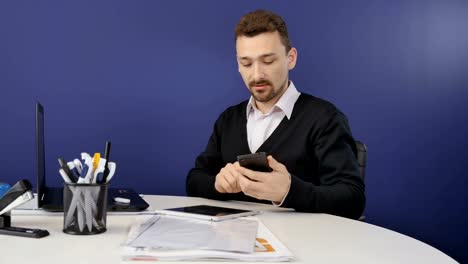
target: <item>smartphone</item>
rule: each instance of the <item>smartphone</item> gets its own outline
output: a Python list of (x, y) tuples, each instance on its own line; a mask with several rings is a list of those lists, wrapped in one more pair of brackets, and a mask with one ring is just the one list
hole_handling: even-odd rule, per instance
[(257, 153), (241, 155), (237, 156), (238, 161), (241, 166), (255, 171), (266, 172), (270, 172), (273, 170), (269, 167), (268, 163), (267, 156), (265, 152), (259, 152)]

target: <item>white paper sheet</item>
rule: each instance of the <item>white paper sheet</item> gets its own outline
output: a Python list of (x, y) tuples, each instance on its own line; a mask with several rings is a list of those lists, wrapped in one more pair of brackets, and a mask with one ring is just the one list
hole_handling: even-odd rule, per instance
[[(270, 231), (262, 222), (255, 217), (247, 217), (243, 219), (254, 220), (258, 222), (258, 229), (256, 239), (256, 245), (253, 253), (247, 253), (231, 252), (215, 250), (205, 250), (193, 249), (179, 250), (157, 249), (145, 247), (134, 247), (123, 245), (121, 254), (123, 262), (154, 261), (194, 261), (217, 260), (231, 260), (240, 261), (263, 262), (284, 262), (294, 260), (294, 256)], [(138, 235), (142, 228), (141, 224), (151, 218), (151, 216), (139, 216), (129, 232), (127, 243), (133, 241)]]
[(149, 219), (141, 225), (140, 234), (126, 245), (133, 247), (143, 247), (157, 249), (202, 249), (249, 253), (253, 252), (255, 246), (255, 242), (258, 226), (258, 222), (253, 220), (237, 219), (232, 219), (216, 222), (163, 215), (156, 215)]

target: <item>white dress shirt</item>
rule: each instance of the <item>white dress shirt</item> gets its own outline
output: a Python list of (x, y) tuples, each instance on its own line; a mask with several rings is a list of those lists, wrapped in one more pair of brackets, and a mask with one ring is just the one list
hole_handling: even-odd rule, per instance
[(291, 81), (287, 89), (281, 97), (268, 113), (264, 114), (257, 108), (253, 97), (251, 96), (247, 105), (247, 133), (249, 149), (254, 154), (268, 138), (278, 126), (285, 116), (290, 119), (294, 106), (300, 95), (292, 81)]
[[(264, 114), (257, 108), (253, 97), (251, 96), (247, 105), (247, 130), (248, 144), (251, 152), (255, 153), (268, 138), (278, 126), (285, 116), (290, 120), (294, 106), (300, 95), (292, 81), (291, 81), (287, 89), (281, 97), (268, 113)], [(286, 194), (279, 203), (272, 201), (272, 204), (276, 206), (281, 206), (288, 195), (290, 186), (289, 186)]]

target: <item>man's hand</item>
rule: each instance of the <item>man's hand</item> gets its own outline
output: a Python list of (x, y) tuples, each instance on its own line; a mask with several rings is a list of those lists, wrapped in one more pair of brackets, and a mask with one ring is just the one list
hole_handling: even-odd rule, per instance
[(238, 179), (241, 176), (237, 169), (239, 166), (238, 162), (234, 163), (235, 164), (230, 163), (226, 164), (226, 166), (220, 170), (220, 171), (216, 176), (215, 185), (215, 189), (220, 193), (237, 193), (241, 192), (241, 190)]
[(259, 172), (248, 169), (235, 164), (237, 170), (240, 174), (238, 181), (242, 192), (247, 195), (258, 199), (267, 200), (274, 202), (281, 202), (288, 192), (289, 190), (291, 180), (290, 175), (286, 167), (282, 164), (275, 160), (272, 156), (268, 156), (268, 160), (269, 166), (274, 170), (271, 172)]

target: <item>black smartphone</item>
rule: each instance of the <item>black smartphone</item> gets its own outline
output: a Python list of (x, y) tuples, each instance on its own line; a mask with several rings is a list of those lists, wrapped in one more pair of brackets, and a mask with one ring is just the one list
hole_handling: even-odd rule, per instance
[(265, 152), (259, 152), (257, 153), (241, 155), (237, 156), (238, 161), (241, 166), (255, 171), (266, 172), (270, 172), (273, 170), (269, 167), (268, 163), (267, 156)]

